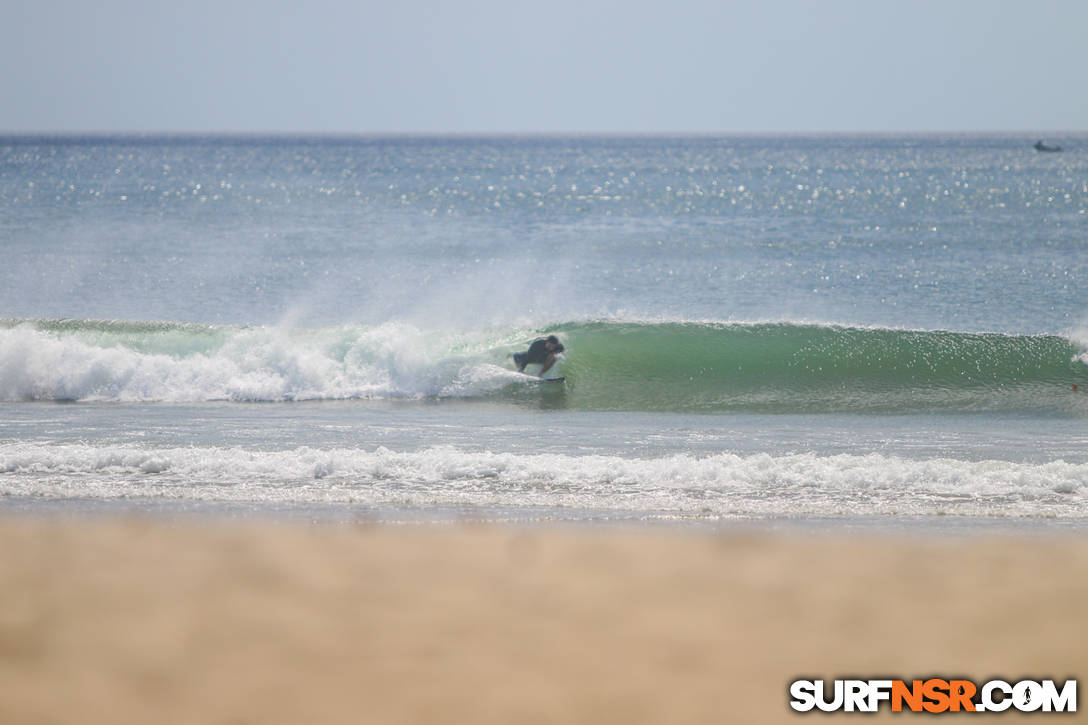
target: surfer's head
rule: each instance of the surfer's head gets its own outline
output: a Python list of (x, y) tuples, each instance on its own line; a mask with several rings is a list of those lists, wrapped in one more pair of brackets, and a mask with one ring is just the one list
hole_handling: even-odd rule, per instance
[(563, 352), (564, 348), (555, 335), (550, 335), (545, 340), (546, 345), (551, 352)]

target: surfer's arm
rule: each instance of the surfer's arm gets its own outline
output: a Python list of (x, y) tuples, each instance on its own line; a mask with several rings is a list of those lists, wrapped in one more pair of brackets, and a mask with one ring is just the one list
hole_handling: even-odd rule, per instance
[(553, 366), (556, 360), (555, 354), (549, 354), (545, 360), (543, 364), (540, 372), (538, 376), (541, 377)]

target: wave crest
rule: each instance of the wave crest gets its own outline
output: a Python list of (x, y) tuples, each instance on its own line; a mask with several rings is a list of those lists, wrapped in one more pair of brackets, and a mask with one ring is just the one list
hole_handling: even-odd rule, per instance
[(402, 322), (373, 326), (345, 325), (311, 329), (80, 320), (10, 320), (0, 323), (0, 398), (7, 400), (194, 401), (270, 401), (390, 398), (490, 398), (537, 405), (541, 392), (512, 370), (509, 355), (540, 333), (560, 334), (568, 350), (560, 368), (568, 382), (552, 402), (572, 409), (695, 412), (742, 410), (769, 412), (1039, 411), (1088, 416), (1088, 354), (1080, 344), (1062, 336), (903, 330), (789, 323), (637, 322), (609, 321), (561, 323), (537, 329), (509, 327), (456, 333), (424, 331)]

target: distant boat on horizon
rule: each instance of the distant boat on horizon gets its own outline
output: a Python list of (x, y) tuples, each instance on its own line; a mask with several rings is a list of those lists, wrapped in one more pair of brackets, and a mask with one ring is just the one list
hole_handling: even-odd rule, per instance
[(1059, 146), (1052, 146), (1045, 144), (1041, 139), (1034, 144), (1034, 150), (1041, 152), (1059, 152), (1063, 149)]

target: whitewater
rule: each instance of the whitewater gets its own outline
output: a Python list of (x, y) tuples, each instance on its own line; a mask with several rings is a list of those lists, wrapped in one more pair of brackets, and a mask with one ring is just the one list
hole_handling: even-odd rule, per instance
[[(791, 412), (970, 410), (1040, 411), (1084, 416), (1088, 408), (1078, 389), (1088, 383), (1088, 359), (1082, 345), (1064, 337), (849, 328), (825, 325), (590, 321), (549, 325), (538, 333), (561, 334), (573, 350), (559, 362), (568, 384), (544, 392), (561, 393), (567, 408), (591, 410), (658, 410), (672, 412), (747, 410)], [(304, 329), (84, 320), (0, 321), (0, 400), (140, 401), (268, 401), (410, 398), (492, 398), (516, 401), (541, 392), (510, 368), (511, 355), (532, 331), (514, 328), (440, 334), (427, 333), (408, 323)]]
[[(1085, 305), (1088, 163), (1073, 136), (1062, 154), (1036, 154), (1026, 136), (714, 138), (0, 137), (0, 236), (7, 258), (0, 272), (0, 507), (36, 510), (217, 510), (248, 515), (297, 512), (346, 519), (610, 520), (685, 523), (809, 520), (922, 526), (953, 520), (1053, 527), (1088, 524), (1088, 309)], [(562, 384), (540, 385), (513, 370), (511, 355), (549, 333), (563, 340)]]

